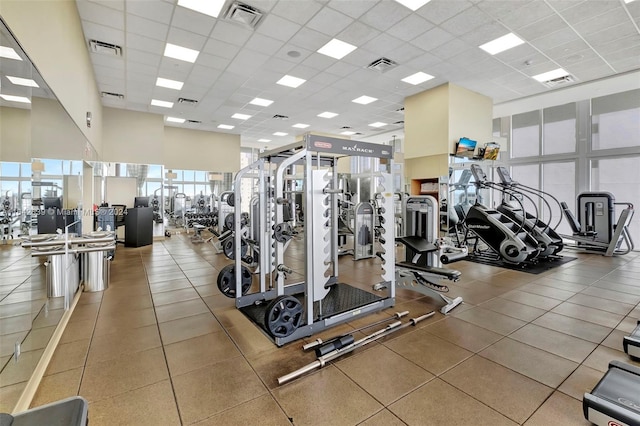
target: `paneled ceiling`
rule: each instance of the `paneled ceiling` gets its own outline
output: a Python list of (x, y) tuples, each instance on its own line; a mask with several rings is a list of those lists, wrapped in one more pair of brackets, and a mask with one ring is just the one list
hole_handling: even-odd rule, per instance
[[(228, 0), (217, 19), (177, 5), (177, 0), (76, 0), (87, 44), (92, 39), (122, 47), (122, 56), (90, 52), (100, 91), (125, 95), (122, 99), (103, 96), (104, 106), (154, 113), (191, 120), (181, 124), (166, 123), (181, 127), (240, 134), (243, 145), (272, 146), (290, 142), (298, 135), (310, 131), (336, 134), (345, 131), (357, 132), (354, 139), (402, 128), (404, 97), (450, 82), (485, 95), (498, 103), (553, 90), (530, 77), (562, 67), (576, 79), (559, 87), (591, 81), (640, 68), (640, 1), (612, 0), (432, 0), (414, 11), (393, 0), (247, 0), (242, 2), (264, 13), (255, 29), (225, 18), (225, 12), (233, 0)], [(511, 32), (526, 42), (492, 57), (478, 46)], [(334, 37), (358, 47), (340, 60), (316, 52)], [(173, 59), (163, 55), (167, 42), (201, 52), (194, 63)], [(370, 63), (384, 56), (398, 65), (384, 72), (366, 68)], [(298, 89), (275, 84), (285, 74), (307, 80)], [(436, 77), (416, 86), (400, 80), (419, 71)], [(158, 77), (184, 82), (181, 91), (155, 86)], [(378, 100), (365, 106), (351, 101), (365, 94)], [(151, 106), (152, 99), (173, 102), (173, 108)], [(256, 97), (274, 101), (266, 107), (248, 103)], [(317, 116), (326, 110), (339, 115), (330, 119)], [(179, 98), (198, 100), (197, 106), (178, 102)], [(236, 113), (252, 116), (245, 120), (231, 118)], [(219, 124), (235, 126), (228, 130), (218, 128)], [(370, 127), (373, 122), (387, 123), (381, 127)], [(297, 124), (308, 124), (306, 128), (291, 127)], [(274, 136), (277, 131), (288, 135)]]

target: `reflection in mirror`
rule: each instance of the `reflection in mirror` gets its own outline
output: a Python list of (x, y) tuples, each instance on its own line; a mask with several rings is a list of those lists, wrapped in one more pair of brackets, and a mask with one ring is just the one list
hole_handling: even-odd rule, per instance
[(0, 412), (11, 412), (19, 399), (68, 305), (69, 294), (50, 294), (53, 264), (45, 261), (46, 257), (32, 257), (31, 250), (21, 247), (20, 242), (28, 238), (37, 238), (46, 217), (57, 219), (52, 215), (46, 216), (46, 207), (51, 203), (62, 211), (73, 212), (75, 221), (82, 206), (82, 158), (95, 158), (95, 152), (60, 104), (3, 22), (0, 20), (0, 155), (0, 232), (2, 239), (0, 246)]

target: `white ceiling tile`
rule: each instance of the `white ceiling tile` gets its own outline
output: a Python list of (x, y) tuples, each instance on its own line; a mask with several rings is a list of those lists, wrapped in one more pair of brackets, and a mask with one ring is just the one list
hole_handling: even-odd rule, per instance
[(311, 0), (306, 0), (304, 1), (294, 1), (280, 2), (275, 5), (271, 12), (271, 14), (279, 16), (297, 24), (304, 25), (309, 20), (322, 8), (321, 4)]
[(289, 61), (284, 60), (277, 58), (271, 58), (264, 64), (263, 68), (270, 71), (277, 73), (281, 75), (274, 81), (274, 83), (285, 74), (286, 74), (296, 65)]
[(441, 24), (440, 27), (452, 34), (458, 36), (472, 32), (479, 26), (488, 24), (492, 22), (492, 19), (480, 9), (473, 7), (464, 11)]
[(603, 31), (609, 29), (613, 30), (614, 27), (620, 24), (626, 24), (633, 25), (626, 12), (622, 7), (618, 7), (607, 12), (587, 20), (582, 21), (575, 24), (572, 26), (581, 34), (588, 34)]
[(477, 28), (473, 31), (465, 34), (459, 37), (462, 40), (472, 45), (479, 46), (502, 36), (503, 36), (511, 31), (506, 28), (501, 23), (493, 21), (495, 22), (490, 22)]
[(246, 42), (245, 47), (254, 51), (263, 53), (264, 54), (273, 55), (281, 49), (283, 45), (282, 41), (280, 41), (262, 34), (256, 33)]
[(127, 52), (127, 64), (133, 64), (138, 63), (157, 68), (161, 62), (162, 56), (157, 54), (153, 54), (142, 51), (135, 49), (130, 48)]
[(392, 54), (389, 54), (393, 60), (400, 64), (406, 63), (416, 58), (426, 54), (426, 52), (421, 49), (414, 46), (410, 44), (405, 43), (400, 46), (394, 50)]
[(111, 77), (124, 78), (124, 66), (118, 69), (107, 66), (103, 66), (96, 64), (94, 66), (94, 72), (97, 78), (106, 77)]
[(380, 30), (385, 31), (411, 14), (411, 11), (407, 8), (394, 1), (381, 1), (363, 15), (359, 20), (364, 23)]
[(172, 26), (198, 34), (208, 36), (211, 32), (216, 21), (216, 19), (207, 15), (199, 13), (183, 7), (176, 7), (171, 22)]
[(588, 0), (547, 0), (547, 2), (554, 10), (558, 12), (577, 5)]
[(581, 52), (591, 49), (587, 43), (581, 39), (577, 39), (567, 43), (561, 44), (552, 48), (547, 49), (543, 52), (552, 59), (563, 59)]
[(93, 3), (110, 8), (120, 11), (124, 11), (125, 7), (124, 4), (124, 0), (77, 0), (77, 3), (88, 1), (91, 3)]
[(367, 25), (360, 23), (362, 22), (355, 21), (344, 30), (337, 35), (337, 38), (341, 40), (359, 47), (363, 45), (370, 40), (381, 34), (381, 32)]
[(422, 35), (418, 37), (411, 41), (411, 45), (412, 44), (426, 51), (429, 51), (433, 49), (446, 43), (455, 38), (453, 35), (438, 27), (436, 27), (426, 32)]
[[(139, 51), (144, 51), (151, 54), (159, 55), (163, 55), (164, 50), (166, 45), (165, 41), (161, 41), (156, 39), (145, 37), (141, 35), (128, 32), (126, 35), (126, 45), (129, 49), (133, 49)], [(125, 56), (127, 53), (125, 50)]]
[(222, 57), (228, 59), (232, 59), (237, 55), (240, 50), (241, 49), (237, 46), (230, 44), (214, 39), (209, 39), (206, 43), (202, 51), (199, 56), (199, 58), (204, 54), (214, 55), (218, 57)]
[[(518, 9), (530, 3), (535, 0), (484, 0), (477, 4), (476, 6), (495, 19), (498, 20), (511, 14)], [(575, 2), (579, 0), (567, 0), (570, 2)]]
[(258, 33), (264, 34), (276, 39), (283, 41), (288, 41), (301, 27), (301, 26), (288, 20), (275, 15), (268, 15), (260, 24), (257, 30)]
[(597, 59), (578, 63), (567, 68), (567, 70), (575, 76), (576, 76), (579, 81), (586, 81), (605, 77), (613, 74), (614, 70), (600, 58)]
[(431, 1), (416, 11), (416, 13), (433, 23), (438, 25), (467, 9), (474, 5), (468, 1), (462, 0), (457, 0), (453, 1), (449, 0), (431, 0)]
[(228, 71), (241, 75), (250, 75), (260, 71), (261, 66), (269, 59), (269, 56), (251, 51), (241, 51), (234, 59), (227, 68)]
[(324, 34), (314, 30), (304, 27), (289, 40), (290, 43), (297, 46), (313, 51), (317, 51), (321, 47), (327, 42), (327, 36)]
[[(638, 34), (636, 27), (630, 23), (626, 22), (619, 25), (611, 25), (609, 28), (594, 34), (587, 35), (584, 38), (593, 48), (599, 51), (601, 46), (609, 45), (613, 42), (620, 41), (620, 46), (615, 50), (623, 49), (631, 46), (625, 43), (633, 39), (633, 36)], [(605, 49), (602, 53), (606, 53)]]
[(327, 56), (317, 53), (313, 53), (305, 59), (302, 63), (304, 65), (315, 69), (320, 71), (325, 69), (329, 66), (333, 64), (336, 60)]
[(547, 18), (555, 14), (554, 10), (549, 7), (544, 1), (533, 1), (524, 5), (508, 15), (499, 20), (507, 27), (515, 31), (522, 27)]
[(564, 29), (550, 33), (544, 36), (537, 38), (529, 43), (538, 49), (544, 51), (555, 48), (559, 45), (561, 45), (577, 40), (579, 40), (579, 36), (570, 28), (564, 28)]
[(360, 0), (356, 1), (350, 0), (331, 0), (328, 4), (329, 7), (338, 11), (355, 19), (357, 19), (377, 4), (379, 0)]
[(107, 67), (118, 70), (123, 70), (125, 62), (122, 57), (115, 57), (108, 55), (101, 54), (95, 53), (89, 53), (93, 63), (99, 66)]
[(621, 7), (620, 2), (608, 0), (603, 0), (599, 1), (590, 1), (580, 2), (575, 5), (560, 12), (561, 15), (571, 24), (575, 24), (592, 18), (602, 14), (614, 8)]
[(416, 14), (411, 14), (395, 25), (389, 28), (386, 33), (405, 41), (409, 41), (413, 39), (434, 27), (430, 22)]
[[(315, 30), (331, 37), (333, 37), (342, 31), (353, 22), (353, 19), (341, 13), (328, 8), (324, 8), (319, 12), (308, 22), (306, 26), (311, 29)], [(329, 40), (325, 39), (325, 43)]]
[(231, 63), (231, 59), (205, 53), (201, 53), (198, 57), (197, 64), (203, 66), (219, 70), (223, 70)]
[(469, 49), (478, 47), (469, 45), (469, 44), (459, 39), (454, 39), (443, 45), (430, 50), (432, 54), (443, 59), (446, 59), (457, 55)]
[(124, 13), (115, 9), (97, 3), (85, 1), (77, 1), (76, 6), (83, 20), (107, 26), (120, 30), (124, 30), (125, 24)]
[[(524, 62), (524, 60), (532, 58), (535, 55), (539, 55), (539, 51), (534, 47), (531, 44), (525, 43), (520, 45), (506, 51), (493, 55), (495, 58), (506, 63), (519, 62)], [(490, 56), (485, 51), (485, 56)], [(482, 49), (477, 48), (478, 51)]]
[(169, 24), (163, 24), (130, 14), (126, 14), (126, 31), (132, 33), (141, 35), (162, 41), (165, 41), (169, 28)]
[(441, 59), (435, 56), (430, 53), (427, 53), (408, 61), (406, 65), (411, 67), (416, 70), (420, 70), (428, 73), (433, 75), (433, 73), (427, 71), (430, 67), (442, 61)]
[(243, 46), (253, 33), (252, 31), (244, 27), (234, 23), (221, 20), (218, 20), (215, 25), (213, 30), (211, 33), (211, 37), (224, 42), (238, 46)]
[(405, 43), (401, 40), (396, 38), (389, 35), (385, 33), (383, 33), (378, 36), (361, 47), (380, 56), (387, 56), (397, 48), (403, 45)]
[(126, 10), (128, 14), (133, 14), (148, 19), (162, 23), (169, 22), (172, 16), (174, 7), (171, 3), (145, 0), (126, 0)]
[(341, 76), (328, 72), (323, 72), (314, 76), (313, 79), (314, 82), (320, 85), (327, 86), (329, 86), (341, 78)]
[(92, 39), (116, 45), (123, 46), (125, 41), (124, 31), (87, 21), (83, 21), (83, 31), (85, 35), (85, 39), (90, 40)]
[(208, 38), (176, 27), (171, 27), (167, 36), (167, 43), (169, 43), (183, 47), (196, 50), (201, 51)]
[(318, 75), (324, 75), (325, 73), (329, 73), (333, 75), (343, 77), (347, 76), (351, 74), (360, 68), (360, 67), (349, 64), (343, 61), (338, 61), (326, 69), (323, 73)]
[(193, 64), (188, 62), (182, 61), (167, 57), (162, 57), (159, 69), (160, 73), (162, 73), (165, 78), (169, 78), (176, 79), (180, 81), (184, 81), (191, 71)]
[(561, 17), (557, 15), (552, 15), (532, 24), (517, 28), (513, 28), (513, 32), (522, 38), (527, 41), (534, 40), (546, 36), (551, 33), (567, 28), (569, 28)]
[[(217, 69), (212, 68), (196, 64), (191, 71), (185, 85), (190, 84), (194, 84), (212, 83), (216, 81), (218, 77), (222, 74), (222, 71)], [(208, 87), (212, 84), (207, 84)]]

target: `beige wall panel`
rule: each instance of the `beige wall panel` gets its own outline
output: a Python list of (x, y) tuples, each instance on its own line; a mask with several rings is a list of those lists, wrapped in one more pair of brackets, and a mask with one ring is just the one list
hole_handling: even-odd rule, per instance
[(41, 98), (32, 98), (31, 121), (31, 153), (34, 158), (48, 158), (72, 160), (82, 160), (86, 139), (73, 121), (69, 120), (67, 113), (56, 100)]
[(405, 160), (405, 173), (408, 179), (416, 179), (435, 178), (448, 175), (448, 154), (441, 154), (438, 155), (415, 158)]
[(449, 94), (448, 83), (406, 98), (404, 103), (405, 113), (405, 133), (404, 148), (405, 158), (413, 158), (448, 153)]
[(484, 143), (492, 141), (493, 102), (491, 98), (485, 96), (455, 85), (449, 84), (449, 129), (448, 152), (453, 153), (456, 142), (462, 137), (467, 137), (478, 142), (478, 147), (483, 147)]
[(175, 169), (198, 170), (222, 172), (237, 172), (240, 168), (240, 135), (235, 135), (169, 127), (164, 127), (164, 161), (159, 163), (165, 165), (165, 169)]
[(0, 161), (23, 162), (31, 162), (31, 111), (26, 109), (0, 107)]
[(164, 124), (162, 115), (118, 109), (105, 107), (103, 111), (104, 124), (103, 128), (104, 132), (103, 139), (104, 143), (103, 156), (103, 161), (112, 162), (147, 164), (163, 164), (163, 148)]
[[(102, 110), (101, 101), (75, 1), (71, 0), (1, 0), (0, 5), (0, 14), (16, 37), (49, 86), (64, 106), (66, 110), (96, 150), (99, 156), (102, 149)], [(93, 119), (91, 128), (87, 128), (85, 123), (88, 110), (92, 113)]]

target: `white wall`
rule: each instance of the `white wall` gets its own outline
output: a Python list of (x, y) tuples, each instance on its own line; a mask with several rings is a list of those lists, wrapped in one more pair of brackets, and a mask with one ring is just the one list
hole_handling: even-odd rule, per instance
[(103, 140), (104, 146), (102, 160), (106, 162), (114, 162), (148, 164), (163, 164), (163, 146), (164, 124), (162, 115), (111, 108), (105, 107), (103, 111)]
[(83, 151), (86, 143), (86, 139), (57, 100), (33, 97), (32, 101), (31, 118), (31, 156), (37, 158), (45, 158), (75, 160), (83, 159)]
[(449, 84), (449, 128), (448, 153), (453, 153), (456, 142), (462, 137), (467, 137), (478, 142), (478, 147), (483, 147), (484, 143), (492, 141), (492, 112), (493, 104), (492, 99), (488, 97), (458, 86)]
[(31, 111), (27, 109), (0, 107), (0, 161), (23, 162), (31, 162)]

